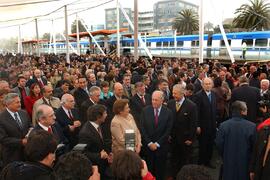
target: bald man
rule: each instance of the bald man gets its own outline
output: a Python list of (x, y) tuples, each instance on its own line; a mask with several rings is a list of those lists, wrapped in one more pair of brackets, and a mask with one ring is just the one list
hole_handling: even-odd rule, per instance
[(162, 91), (154, 91), (152, 95), (152, 104), (144, 108), (141, 114), (141, 126), (142, 142), (146, 157), (147, 164), (150, 171), (158, 180), (163, 180), (165, 177), (166, 163), (169, 145), (168, 140), (171, 130), (173, 122), (173, 116), (171, 110), (166, 107), (162, 105), (164, 100), (164, 95)]
[(80, 129), (81, 123), (78, 110), (74, 108), (75, 102), (75, 101), (74, 97), (70, 94), (64, 94), (61, 99), (61, 107), (57, 109), (55, 113), (56, 119), (56, 120), (61, 127), (63, 131), (65, 138), (66, 136), (68, 140), (70, 145), (70, 149), (72, 149), (78, 142), (78, 134)]
[(198, 117), (197, 129), (197, 133), (199, 136), (199, 164), (201, 164), (212, 168), (216, 167), (211, 163), (211, 161), (213, 150), (214, 141), (216, 132), (216, 96), (214, 92), (212, 90), (213, 86), (213, 82), (211, 78), (204, 78), (202, 81), (202, 87), (203, 89), (196, 93), (195, 96), (195, 101), (197, 105)]
[(32, 79), (31, 78), (27, 84), (28, 87), (32, 87), (30, 86), (34, 83), (38, 83), (42, 89), (46, 84), (47, 86), (47, 81), (43, 76), (42, 78), (42, 73), (39, 69), (35, 69), (34, 71), (34, 75)]

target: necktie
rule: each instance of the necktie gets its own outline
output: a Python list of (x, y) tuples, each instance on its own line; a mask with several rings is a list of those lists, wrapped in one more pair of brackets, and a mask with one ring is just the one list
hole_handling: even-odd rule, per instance
[(176, 111), (178, 112), (179, 111), (181, 107), (180, 103), (176, 102)]
[(14, 113), (15, 120), (21, 130), (22, 128), (22, 124), (19, 118), (18, 119), (18, 114), (16, 113)]
[(155, 109), (155, 127), (159, 126), (158, 125), (158, 109)]
[(52, 134), (52, 128), (50, 127), (48, 127), (48, 133)]
[(102, 140), (103, 138), (100, 126), (97, 128), (99, 134), (101, 138)]
[(68, 110), (69, 119), (73, 121), (74, 119), (72, 115), (70, 110)]
[(44, 85), (41, 79), (39, 80), (38, 81), (38, 82), (40, 86), (40, 88), (43, 88)]
[(211, 104), (211, 93), (209, 93), (208, 96), (209, 101)]
[(145, 101), (144, 96), (141, 96), (141, 100), (143, 104), (144, 105), (145, 105)]

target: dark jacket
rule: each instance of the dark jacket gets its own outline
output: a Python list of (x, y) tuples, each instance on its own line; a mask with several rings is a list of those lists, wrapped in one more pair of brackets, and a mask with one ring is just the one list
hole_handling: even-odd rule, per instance
[(223, 161), (223, 180), (249, 180), (249, 163), (251, 158), (253, 146), (255, 141), (256, 130), (256, 126), (255, 124), (244, 119), (240, 117), (234, 117), (228, 120), (221, 124), (216, 138), (216, 144), (219, 152), (222, 157)]
[(191, 101), (192, 100), (186, 99), (185, 99), (180, 108), (179, 111), (176, 111), (176, 101), (174, 100), (170, 100), (167, 105), (169, 109), (173, 112), (173, 119), (174, 121), (171, 133), (172, 139), (173, 142), (177, 144), (182, 144), (187, 140), (189, 140), (193, 142), (195, 138), (195, 134), (197, 125), (197, 111), (196, 104)]
[(266, 126), (263, 128), (258, 132), (256, 141), (254, 146), (252, 158), (250, 167), (250, 171), (255, 173), (255, 175), (254, 180), (268, 180), (270, 176), (270, 158), (269, 153), (264, 166), (265, 167), (262, 166), (267, 145), (268, 139), (270, 132), (270, 127), (268, 126)]
[(258, 115), (259, 110), (259, 106), (258, 102), (260, 101), (260, 91), (258, 88), (252, 87), (248, 85), (243, 85), (241, 86), (233, 89), (231, 99), (231, 103), (232, 103), (237, 100), (246, 102), (248, 110), (247, 117), (248, 120), (254, 122), (256, 122), (256, 119)]
[(26, 135), (30, 126), (30, 120), (26, 112), (22, 110), (21, 109), (18, 113), (20, 117), (22, 124), (22, 130), (7, 110), (4, 110), (0, 115), (0, 142), (2, 146), (2, 156), (4, 165), (14, 161), (20, 161), (24, 159), (23, 150), (24, 148), (22, 144), (22, 140)]
[(3, 170), (1, 174), (0, 180), (56, 180), (56, 177), (53, 171), (53, 169), (42, 164), (37, 162), (36, 163), (30, 162), (17, 162), (17, 161), (7, 165)]

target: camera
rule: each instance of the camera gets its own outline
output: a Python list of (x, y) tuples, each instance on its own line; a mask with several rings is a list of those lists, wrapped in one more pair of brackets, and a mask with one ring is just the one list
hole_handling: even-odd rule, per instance
[(261, 107), (265, 107), (270, 108), (270, 105), (269, 94), (265, 94), (267, 93), (263, 94), (262, 99), (262, 100), (258, 102), (259, 106)]

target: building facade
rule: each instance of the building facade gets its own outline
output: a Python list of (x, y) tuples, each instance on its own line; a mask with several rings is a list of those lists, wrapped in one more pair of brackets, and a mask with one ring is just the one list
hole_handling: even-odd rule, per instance
[(181, 0), (169, 0), (165, 1), (160, 1), (154, 4), (154, 29), (157, 29), (162, 31), (171, 30), (172, 30), (173, 24), (176, 17), (178, 16), (179, 12), (183, 10), (184, 9), (192, 9), (196, 12), (198, 12), (198, 6), (188, 2)]
[[(117, 29), (117, 9), (115, 8), (111, 8), (109, 9), (105, 9), (105, 22), (106, 20), (105, 28), (109, 30), (116, 29)], [(128, 23), (128, 22), (119, 8), (120, 14), (120, 28), (128, 28), (130, 32), (130, 27)], [(132, 12), (131, 8), (124, 8), (126, 12), (130, 19), (132, 18)]]

